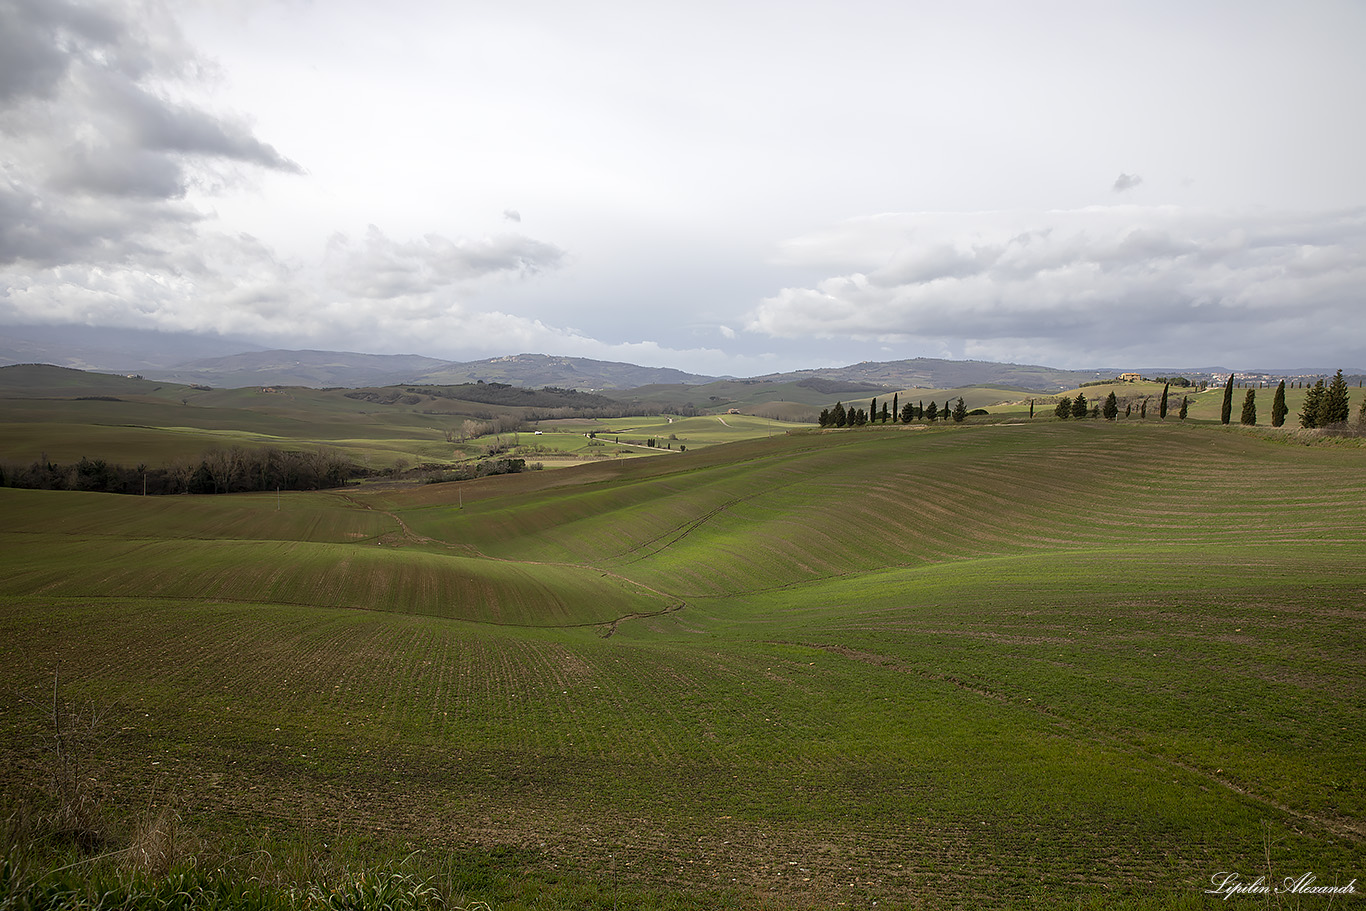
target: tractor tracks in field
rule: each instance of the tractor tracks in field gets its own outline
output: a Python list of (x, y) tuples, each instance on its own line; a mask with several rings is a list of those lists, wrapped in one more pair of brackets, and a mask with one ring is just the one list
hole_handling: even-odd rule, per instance
[(775, 644), (798, 645), (951, 686), (979, 697), (1040, 715), (1078, 739), (1087, 739), (1180, 771), (1348, 841), (1359, 843), (1366, 839), (1366, 829), (1357, 821), (1339, 817), (1329, 817), (1300, 810), (1238, 784), (1215, 773), (1150, 750), (1113, 732), (1059, 713), (1029, 698), (1021, 699), (955, 676), (908, 665), (893, 657), (832, 644), (788, 642), (775, 642)]
[(648, 558), (678, 543), (725, 512), (758, 497), (771, 494), (775, 491), (801, 483), (805, 478), (798, 477), (783, 484), (775, 484), (741, 495), (732, 497), (705, 511), (697, 517), (648, 539), (640, 541), (610, 558), (623, 564), (635, 563)]
[(602, 638), (609, 638), (616, 633), (620, 623), (631, 620), (642, 620), (678, 612), (688, 606), (685, 600), (616, 572), (586, 563), (522, 560), (495, 556), (485, 553), (470, 545), (453, 543), (417, 533), (396, 513), (387, 509), (378, 509), (345, 493), (336, 493), (338, 497), (360, 508), (377, 512), (393, 520), (399, 527), (398, 537), (402, 543), (390, 546), (402, 546), (409, 544), (442, 547), (472, 558), (520, 566), (540, 566), (568, 568), (595, 572), (626, 587), (642, 590), (665, 602), (667, 606), (655, 611), (640, 611), (628, 613), (607, 621), (593, 621), (576, 624), (563, 624), (556, 628), (602, 628)]
[[(377, 509), (371, 505), (358, 500), (349, 494), (339, 492), (334, 495), (359, 508), (379, 513), (393, 520), (399, 527), (398, 537), (405, 543), (418, 544), (432, 544), (454, 548), (461, 547), (414, 532), (401, 517), (394, 512), (386, 509)], [(381, 540), (387, 535), (380, 535)]]

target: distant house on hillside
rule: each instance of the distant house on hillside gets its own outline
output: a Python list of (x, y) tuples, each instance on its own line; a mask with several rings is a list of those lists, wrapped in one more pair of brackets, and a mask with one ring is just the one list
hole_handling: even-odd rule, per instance
[(1124, 373), (1119, 375), (1119, 380), (1123, 382), (1140, 382), (1143, 378), (1141, 374), (1135, 373)]

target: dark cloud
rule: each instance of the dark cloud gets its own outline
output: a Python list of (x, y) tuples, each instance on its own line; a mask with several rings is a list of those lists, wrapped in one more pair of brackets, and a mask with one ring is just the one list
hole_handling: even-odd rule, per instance
[(170, 200), (182, 198), (187, 190), (185, 170), (180, 162), (144, 149), (126, 146), (108, 147), (73, 144), (65, 149), (48, 174), (48, 188), (65, 192)]
[(303, 173), (299, 165), (285, 158), (272, 147), (255, 138), (247, 127), (193, 108), (168, 102), (131, 83), (110, 80), (99, 87), (96, 101), (127, 129), (133, 143), (143, 149), (229, 159), (293, 173)]
[(58, 0), (0, 0), (0, 104), (25, 96), (50, 97), (77, 57), (112, 48), (119, 43), (120, 29), (115, 21), (98, 10)]
[[(242, 123), (193, 102), (202, 68), (160, 0), (107, 0), (82, 4), (60, 0), (0, 0), (0, 321), (71, 323), (284, 337), (375, 339), (376, 333), (429, 341), (436, 331), (455, 338), (520, 339), (528, 349), (538, 339), (573, 336), (520, 317), (472, 312), (461, 303), (483, 281), (527, 276), (558, 267), (566, 254), (554, 245), (513, 233), (478, 239), (452, 239), (436, 234), (399, 242), (372, 227), (358, 242), (334, 236), (322, 264), (305, 265), (281, 257), (254, 236), (222, 234), (191, 200), (213, 189), (232, 186), (243, 165), (294, 174), (303, 170)], [(503, 214), (514, 223), (521, 215), (511, 208)]]
[(1117, 193), (1126, 191), (1135, 188), (1143, 182), (1143, 178), (1139, 175), (1133, 175), (1126, 173), (1121, 173), (1116, 179), (1112, 187), (1112, 191)]
[[(50, 194), (40, 196), (24, 185), (0, 182), (0, 267), (25, 262), (45, 269), (83, 261), (118, 265), (135, 259), (156, 260), (166, 247), (192, 242), (193, 228), (202, 220), (200, 215), (187, 207), (175, 206), (153, 196), (139, 199), (128, 197), (112, 202), (104, 198), (78, 197), (57, 200)], [(0, 272), (0, 283), (8, 277)]]
[(201, 66), (162, 6), (152, 3), (73, 3), (66, 0), (0, 0), (0, 213), (0, 264), (24, 260), (49, 267), (96, 257), (115, 263), (159, 246), (159, 239), (173, 241), (197, 216), (183, 201), (191, 188), (222, 184), (221, 167), (245, 165), (299, 174), (302, 168), (256, 137), (244, 123), (165, 96), (167, 88), (193, 88)]

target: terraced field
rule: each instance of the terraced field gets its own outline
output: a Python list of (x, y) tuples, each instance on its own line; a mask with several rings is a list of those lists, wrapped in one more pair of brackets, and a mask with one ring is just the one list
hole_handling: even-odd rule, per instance
[(546, 893), (460, 891), (449, 902), (491, 901), (495, 907), (578, 907), (551, 885), (566, 877), (643, 889), (660, 907), (950, 907), (1203, 906), (1213, 873), (1317, 875), (1321, 883), (1366, 876), (1366, 681), (1362, 623), (1366, 616), (1366, 450), (1354, 445), (1298, 445), (1214, 426), (1050, 422), (1030, 425), (796, 433), (656, 458), (450, 484), (273, 496), (155, 499), (1, 489), (0, 661), (9, 693), (0, 718), (6, 795), (18, 802), (41, 781), (46, 703), (59, 665), (68, 700), (103, 704), (111, 735), (91, 747), (92, 778), (113, 812), (132, 816), (168, 799), (206, 846), (234, 856), (286, 840), (318, 855), (480, 857), (499, 850), (506, 877), (545, 884)]

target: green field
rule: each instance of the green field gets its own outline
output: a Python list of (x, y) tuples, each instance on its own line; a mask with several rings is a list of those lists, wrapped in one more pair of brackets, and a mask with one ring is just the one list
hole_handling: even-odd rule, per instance
[[(405, 864), (444, 889), (448, 907), (487, 901), (492, 908), (1231, 907), (1203, 891), (1216, 872), (1366, 881), (1366, 451), (1356, 439), (1328, 445), (1204, 423), (1069, 421), (781, 433), (720, 445), (757, 418), (611, 421), (613, 436), (697, 441), (684, 453), (446, 484), (372, 486), (309, 494), (155, 498), (0, 489), (4, 695), (0, 740), (9, 840), (32, 867), (79, 861), (79, 849), (16, 824), (49, 804), (54, 671), (62, 705), (103, 711), (83, 760), (84, 787), (103, 804), (110, 849), (154, 812), (174, 811), (183, 837), (175, 861), (276, 882)], [(569, 424), (545, 432), (547, 448), (587, 439)], [(1327, 899), (1287, 896), (1280, 907), (1328, 907)]]
[[(89, 457), (129, 467), (143, 464), (157, 468), (180, 462), (197, 462), (207, 450), (269, 446), (294, 450), (328, 450), (363, 468), (377, 471), (419, 465), (447, 466), (483, 458), (490, 445), (512, 445), (509, 455), (554, 468), (589, 460), (646, 456), (771, 435), (802, 425), (746, 415), (540, 419), (546, 408), (485, 403), (429, 394), (408, 394), (387, 404), (350, 396), (396, 394), (404, 387), (367, 390), (258, 387), (211, 389), (39, 365), (0, 367), (0, 467), (46, 461), (67, 464)], [(497, 420), (525, 427), (520, 432), (468, 431), (467, 423), (486, 426)], [(657, 436), (655, 448), (645, 445)]]
[[(1101, 407), (1110, 392), (1116, 393), (1120, 421), (1160, 420), (1159, 406), (1164, 384), (1145, 381), (1106, 383), (1071, 389), (1054, 395), (1042, 395), (1006, 390), (1001, 394), (986, 394), (979, 388), (975, 397), (972, 389), (962, 390), (969, 408), (985, 407), (994, 415), (1020, 416), (1028, 414), (1030, 401), (1034, 401), (1036, 417), (1052, 417), (1054, 407), (1061, 396), (1074, 397), (1081, 392), (1092, 406)], [(1224, 391), (1221, 385), (1200, 392), (1194, 387), (1170, 387), (1169, 392), (1169, 412), (1166, 420), (1176, 420), (1183, 397), (1188, 399), (1188, 421), (1220, 421)], [(1276, 387), (1253, 388), (1258, 426), (1269, 426)], [(1287, 428), (1299, 427), (1299, 416), (1308, 390), (1303, 388), (1286, 388), (1287, 415), (1284, 423)], [(1234, 387), (1231, 419), (1234, 424), (1239, 422), (1247, 387)], [(1350, 387), (1349, 392), (1350, 413), (1354, 419), (1366, 394), (1360, 387)], [(1146, 419), (1142, 413), (1142, 404), (1147, 401)], [(941, 394), (938, 400), (943, 401), (946, 394)]]

